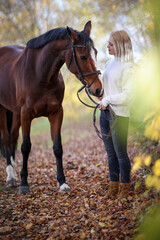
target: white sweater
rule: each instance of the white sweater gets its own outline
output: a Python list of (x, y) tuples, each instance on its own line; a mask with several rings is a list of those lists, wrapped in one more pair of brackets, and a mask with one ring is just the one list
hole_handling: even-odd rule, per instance
[(116, 115), (120, 116), (129, 117), (130, 115), (130, 107), (132, 99), (132, 95), (133, 75), (133, 66), (132, 68), (133, 63), (129, 62), (123, 62), (119, 61), (115, 58), (110, 60), (109, 60), (105, 66), (104, 73), (103, 71), (102, 80), (104, 89), (103, 100), (102, 98), (102, 103), (106, 108), (109, 104), (112, 109)]

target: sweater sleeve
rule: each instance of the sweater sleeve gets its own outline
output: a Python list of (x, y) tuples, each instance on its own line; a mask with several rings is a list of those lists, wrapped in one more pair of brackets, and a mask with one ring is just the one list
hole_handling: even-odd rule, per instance
[(102, 103), (106, 108), (108, 104), (114, 105), (126, 105), (128, 106), (132, 100), (132, 95), (131, 90), (132, 92), (133, 76), (133, 70), (132, 66), (131, 66), (126, 69), (123, 70), (123, 72), (121, 81), (121, 90), (120, 92), (116, 94), (110, 95), (107, 96), (102, 99)]

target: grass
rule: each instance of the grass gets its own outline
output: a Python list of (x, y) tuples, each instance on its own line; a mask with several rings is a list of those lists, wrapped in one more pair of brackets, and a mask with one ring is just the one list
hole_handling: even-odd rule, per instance
[[(78, 139), (79, 138), (85, 138), (84, 131), (79, 130), (81, 129), (93, 126), (93, 111), (91, 110), (87, 111), (83, 111), (83, 108), (80, 108), (80, 109), (77, 113), (70, 116), (69, 117), (64, 114), (64, 116), (62, 126), (62, 143), (69, 141), (71, 137), (74, 137), (78, 135)], [(38, 136), (37, 137), (41, 139), (43, 137), (44, 145), (48, 146), (52, 146), (52, 142), (50, 134), (50, 124), (47, 118), (45, 117), (41, 117), (33, 120), (31, 126), (31, 140), (32, 142), (32, 137)], [(137, 126), (137, 122), (135, 122), (131, 120), (130, 123), (129, 131), (129, 135), (135, 134), (137, 131), (141, 132), (139, 128)], [(96, 117), (96, 125), (100, 130), (99, 121), (100, 112), (97, 108)], [(22, 139), (21, 130), (20, 133), (20, 138), (19, 140), (18, 147), (20, 150), (21, 142), (22, 144)], [(90, 134), (88, 133), (86, 131), (86, 134)], [(94, 132), (94, 127), (93, 130)], [(77, 133), (78, 130), (78, 134)]]
[[(81, 108), (80, 111), (73, 115), (69, 116), (70, 117), (64, 115), (62, 126), (62, 143), (69, 141), (69, 140), (73, 135), (74, 137), (77, 135), (76, 128), (77, 130), (84, 127), (91, 126), (93, 125), (93, 111), (84, 111), (83, 113), (83, 108)], [(36, 136), (41, 138), (41, 136), (45, 136), (46, 135), (45, 139), (45, 143), (48, 147), (52, 145), (52, 141), (50, 135), (50, 124), (47, 118), (45, 117), (41, 117), (36, 119), (35, 118), (32, 122), (31, 127), (31, 138)], [(129, 131), (129, 135), (135, 135), (138, 131), (138, 134), (143, 133), (144, 128), (143, 124), (138, 122), (138, 123), (132, 119), (130, 119)], [(96, 116), (96, 125), (100, 130), (99, 121), (100, 111), (98, 110), (97, 109)], [(78, 138), (84, 138), (87, 136), (84, 136), (84, 131), (78, 131)], [(21, 139), (21, 130), (20, 132), (20, 141)], [(94, 127), (93, 130), (94, 132)], [(21, 144), (21, 140), (20, 143)]]
[[(70, 138), (77, 135), (77, 129), (78, 131), (78, 138), (85, 138), (83, 130), (82, 132), (79, 130), (83, 128), (83, 126), (85, 127), (93, 125), (93, 111), (87, 111), (89, 112), (83, 111), (85, 112), (82, 111), (83, 107), (77, 114), (69, 117), (64, 115), (62, 126), (62, 143), (69, 141)], [(44, 145), (48, 146), (52, 146), (53, 144), (51, 139), (50, 130), (50, 124), (47, 117), (41, 117), (33, 120), (31, 126), (31, 142), (32, 140), (32, 136), (33, 138), (36, 136), (41, 139), (41, 137), (43, 137)], [(20, 149), (22, 141), (22, 137), (21, 128), (20, 130), (20, 137), (18, 143), (18, 149)], [(96, 117), (97, 123), (98, 125), (99, 114), (100, 111), (97, 110)], [(74, 129), (73, 127), (74, 125)]]
[(50, 125), (48, 119), (44, 117), (39, 118), (35, 119), (32, 121), (31, 130), (31, 134), (34, 135), (40, 134), (40, 135), (42, 134), (49, 133), (50, 129)]
[[(93, 118), (92, 114), (91, 112), (85, 113), (87, 112), (79, 111), (76, 116), (65, 117), (65, 114), (64, 117), (62, 125), (62, 129), (67, 128), (69, 128), (72, 124), (76, 125), (77, 123), (77, 128), (79, 125), (88, 124), (92, 124)], [(35, 135), (50, 134), (50, 125), (48, 119), (44, 117), (39, 118), (35, 119), (32, 121), (31, 130), (31, 135)], [(98, 122), (99, 115), (99, 111), (97, 110), (96, 118)]]

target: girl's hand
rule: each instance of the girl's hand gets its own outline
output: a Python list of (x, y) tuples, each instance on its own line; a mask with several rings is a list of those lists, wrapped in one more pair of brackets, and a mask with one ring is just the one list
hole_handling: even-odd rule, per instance
[(106, 110), (106, 108), (102, 103), (101, 101), (99, 104), (99, 108), (105, 110)]
[(103, 98), (104, 97), (99, 97), (97, 98), (101, 101)]

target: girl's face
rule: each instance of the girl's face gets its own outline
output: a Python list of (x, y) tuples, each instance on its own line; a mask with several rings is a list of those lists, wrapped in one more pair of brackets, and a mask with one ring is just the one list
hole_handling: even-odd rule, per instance
[(108, 42), (108, 43), (107, 47), (110, 55), (114, 55), (115, 57), (115, 51), (113, 43), (113, 40), (110, 38)]

